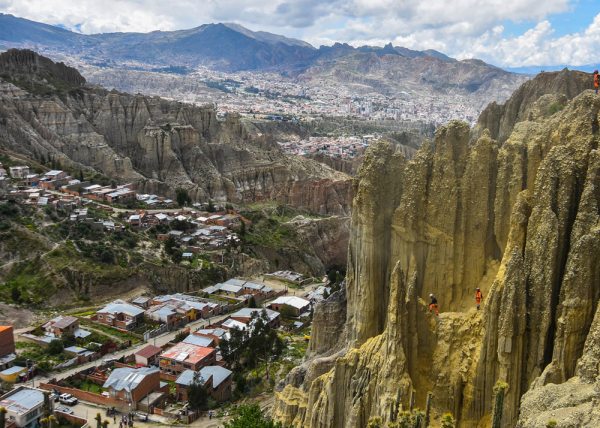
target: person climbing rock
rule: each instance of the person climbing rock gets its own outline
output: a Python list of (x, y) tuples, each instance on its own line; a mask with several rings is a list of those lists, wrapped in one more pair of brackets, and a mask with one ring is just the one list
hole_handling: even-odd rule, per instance
[(477, 310), (480, 310), (480, 305), (483, 298), (482, 292), (481, 292), (480, 288), (476, 288), (475, 297), (476, 304)]
[(599, 70), (595, 70), (593, 74), (593, 82), (595, 90), (595, 93), (598, 94), (598, 92), (600, 85), (600, 75), (598, 71)]
[(435, 311), (435, 313), (438, 317), (439, 315), (439, 310), (438, 303), (436, 297), (432, 294), (429, 295), (430, 299), (429, 310), (430, 312)]

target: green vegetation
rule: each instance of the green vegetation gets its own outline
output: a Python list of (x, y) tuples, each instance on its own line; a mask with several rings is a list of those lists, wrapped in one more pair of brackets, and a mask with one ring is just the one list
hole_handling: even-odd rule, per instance
[(96, 323), (89, 320), (81, 319), (80, 323), (83, 327), (87, 329), (92, 330), (92, 333), (98, 332), (118, 341), (123, 342), (131, 342), (131, 344), (135, 344), (141, 342), (141, 336), (132, 332), (128, 332), (122, 331), (100, 323)]
[(493, 389), (495, 396), (492, 418), (492, 428), (500, 428), (502, 424), (503, 408), (505, 393), (508, 388), (508, 384), (502, 381), (497, 381)]
[(178, 188), (177, 190), (176, 188), (176, 200), (179, 206), (182, 207), (189, 205), (192, 201), (187, 190), (182, 188)]
[(62, 340), (58, 339), (53, 339), (48, 345), (47, 350), (48, 354), (53, 355), (53, 356), (61, 354), (64, 350), (64, 346)]
[(549, 106), (548, 111), (550, 115), (553, 115), (558, 112), (562, 110), (563, 110), (564, 107), (565, 106), (558, 102), (554, 102), (556, 103), (553, 103)]
[(269, 319), (267, 314), (264, 310), (259, 313), (255, 313), (253, 317), (253, 328), (248, 331), (244, 331), (236, 329), (230, 330), (231, 338), (221, 340), (220, 346), (223, 358), (233, 369), (251, 369), (257, 366), (260, 361), (266, 361), (281, 354), (283, 347), (283, 342), (277, 334), (277, 331), (269, 326)]
[(242, 237), (244, 244), (260, 246), (276, 249), (287, 246), (294, 242), (297, 236), (294, 228), (285, 223), (298, 216), (299, 212), (286, 206), (280, 205), (256, 205), (242, 213), (245, 217), (252, 221), (252, 225), (249, 227), (244, 226), (244, 233), (239, 235)]
[[(53, 369), (53, 367), (67, 360), (71, 357), (65, 353), (61, 342), (59, 339), (57, 344), (53, 346), (57, 349), (51, 349), (50, 346), (44, 347), (34, 343), (24, 342), (16, 342), (16, 347), (18, 351), (18, 356), (15, 363), (24, 367), (28, 360), (35, 362), (38, 368), (43, 371), (49, 371)], [(60, 352), (55, 352), (60, 348)]]
[[(5, 286), (0, 287), (0, 299), (7, 301), (12, 301), (17, 304), (21, 304), (40, 305), (44, 303), (46, 297), (51, 295), (57, 290), (54, 282), (48, 272), (44, 272), (43, 265), (45, 264), (38, 254), (33, 259), (18, 263), (13, 265), (8, 274)], [(10, 297), (8, 294), (10, 289)]]
[(195, 410), (207, 410), (209, 398), (209, 395), (206, 389), (200, 381), (198, 372), (196, 372), (192, 384), (188, 388), (188, 400), (190, 409)]
[(448, 413), (446, 413), (442, 416), (441, 421), (441, 427), (444, 428), (454, 428), (456, 423), (456, 422), (452, 414)]
[(100, 394), (104, 391), (104, 388), (97, 384), (86, 379), (78, 377), (70, 377), (65, 381), (69, 387), (70, 387), (93, 393)]
[(224, 424), (225, 428), (281, 428), (282, 424), (274, 422), (263, 414), (258, 404), (252, 404), (248, 405), (243, 405), (236, 407), (233, 411), (233, 418)]

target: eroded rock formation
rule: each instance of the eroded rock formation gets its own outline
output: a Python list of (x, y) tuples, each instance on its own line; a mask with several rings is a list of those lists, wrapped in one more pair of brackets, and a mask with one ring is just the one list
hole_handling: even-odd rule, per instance
[[(458, 121), (439, 129), (433, 142), (423, 146), (409, 162), (384, 144), (373, 147), (366, 155), (355, 194), (348, 261), (346, 317), (338, 343), (326, 342), (321, 329), (331, 329), (318, 313), (328, 306), (317, 307), (308, 361), (291, 373), (287, 384), (279, 388), (273, 416), (297, 427), (364, 427), (374, 415), (386, 422), (393, 420), (396, 401), (406, 406), (412, 389), (416, 390), (416, 405), (424, 408), (426, 392), (434, 392), (434, 419), (446, 411), (452, 412), (462, 427), (489, 426), (494, 383), (500, 380), (508, 383), (502, 426), (543, 426), (547, 415), (568, 427), (568, 421), (589, 409), (588, 401), (599, 400), (598, 376), (597, 319), (592, 327), (600, 292), (599, 246), (600, 196), (600, 157), (598, 146), (600, 99), (591, 91), (583, 91), (591, 77), (581, 72), (546, 73), (526, 84), (503, 106), (490, 106), (473, 130)], [(439, 319), (427, 311), (428, 293), (436, 294), (442, 311)], [(486, 299), (482, 311), (474, 309), (474, 288), (480, 287)], [(562, 423), (559, 415), (569, 413)]]
[(224, 121), (218, 121), (213, 106), (200, 107), (153, 97), (127, 94), (84, 86), (85, 81), (75, 69), (54, 63), (30, 51), (12, 50), (0, 55), (0, 138), (2, 148), (41, 161), (55, 160), (64, 168), (93, 170), (115, 179), (136, 183), (140, 192), (158, 193), (173, 196), (176, 188), (187, 188), (194, 200), (226, 200), (240, 203), (273, 200), (321, 214), (349, 214), (352, 182), (349, 176), (309, 159), (284, 154), (270, 137), (235, 115), (231, 115)]

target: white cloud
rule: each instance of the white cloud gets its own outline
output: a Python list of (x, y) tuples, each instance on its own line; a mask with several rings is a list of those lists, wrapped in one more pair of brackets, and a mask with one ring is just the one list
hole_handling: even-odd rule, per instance
[[(589, 27), (578, 33), (555, 37), (549, 19), (553, 14), (569, 12), (570, 0), (396, 0), (274, 0), (267, 2), (259, 0), (0, 0), (0, 11), (47, 23), (64, 25), (68, 28), (85, 33), (120, 31), (146, 31), (189, 28), (208, 22), (236, 22), (255, 30), (264, 30), (304, 39), (316, 45), (332, 43), (336, 41), (358, 44), (382, 45), (391, 41), (396, 45), (417, 49), (435, 49), (459, 58), (477, 57), (501, 65), (508, 66), (568, 63), (574, 65), (587, 64), (593, 61), (592, 55), (600, 43), (600, 13)], [(514, 37), (506, 36), (503, 24), (508, 21), (533, 23), (528, 31)]]
[(580, 32), (554, 37), (554, 31), (549, 21), (543, 21), (520, 36), (509, 38), (502, 37), (502, 33), (485, 33), (474, 41), (471, 46), (467, 46), (457, 55), (464, 57), (477, 57), (507, 66), (550, 65), (564, 64), (575, 65), (584, 65), (593, 64), (598, 61), (597, 48), (600, 44), (600, 12), (588, 27)]

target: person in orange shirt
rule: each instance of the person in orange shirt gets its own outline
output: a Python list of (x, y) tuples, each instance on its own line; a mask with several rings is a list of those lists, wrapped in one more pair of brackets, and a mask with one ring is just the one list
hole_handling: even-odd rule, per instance
[(476, 288), (475, 297), (476, 304), (477, 310), (480, 310), (480, 305), (483, 298), (482, 292), (481, 292), (480, 288)]
[(432, 294), (430, 294), (430, 299), (429, 310), (430, 312), (434, 311), (437, 316), (439, 316), (439, 309), (436, 297)]
[(598, 70), (595, 70), (593, 74), (593, 82), (595, 90), (595, 93), (598, 94), (598, 92), (600, 85), (600, 76)]

